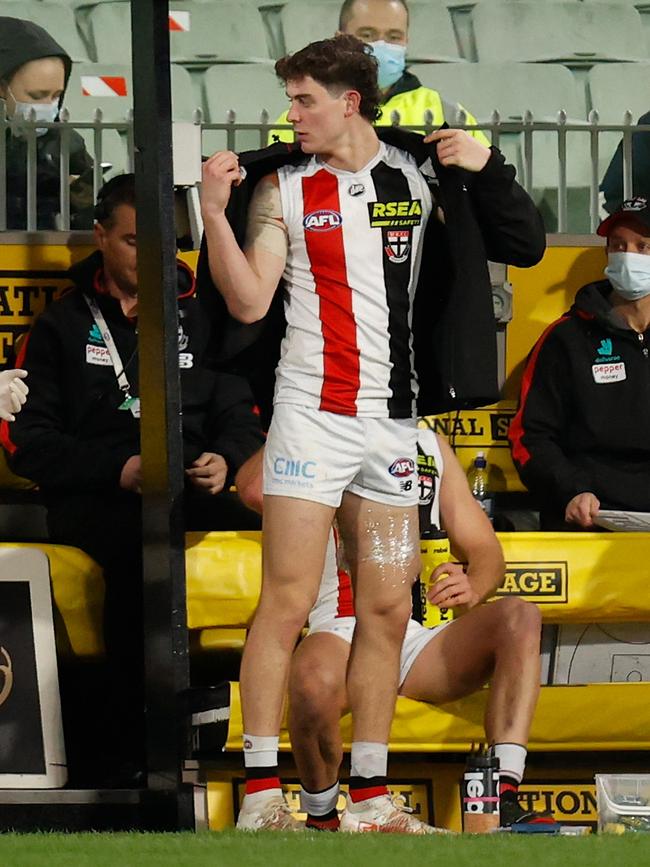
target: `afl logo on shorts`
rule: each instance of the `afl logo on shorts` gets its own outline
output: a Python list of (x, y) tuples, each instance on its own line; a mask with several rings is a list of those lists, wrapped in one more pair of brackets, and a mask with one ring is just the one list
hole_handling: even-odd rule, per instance
[(403, 457), (395, 460), (391, 465), (388, 470), (391, 475), (398, 478), (402, 478), (413, 474), (415, 467), (414, 461), (408, 458)]
[(303, 223), (305, 230), (317, 232), (327, 232), (339, 228), (342, 224), (342, 217), (340, 213), (332, 210), (316, 210), (304, 216)]

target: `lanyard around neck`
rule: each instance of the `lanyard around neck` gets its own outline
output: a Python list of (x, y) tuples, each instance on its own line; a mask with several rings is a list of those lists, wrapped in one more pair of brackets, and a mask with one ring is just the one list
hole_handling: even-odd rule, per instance
[(120, 389), (126, 397), (130, 397), (130, 385), (127, 377), (118, 351), (107, 323), (95, 299), (85, 294), (84, 297), (94, 320), (101, 333), (103, 339), (108, 351), (117, 380)]

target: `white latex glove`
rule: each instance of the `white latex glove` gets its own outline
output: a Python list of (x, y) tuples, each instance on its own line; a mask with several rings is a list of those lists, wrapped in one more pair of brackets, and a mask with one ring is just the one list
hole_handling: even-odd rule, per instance
[(26, 401), (29, 389), (26, 384), (22, 381), (27, 375), (27, 371), (20, 369), (0, 371), (0, 419), (11, 422), (15, 421), (15, 413), (19, 412)]

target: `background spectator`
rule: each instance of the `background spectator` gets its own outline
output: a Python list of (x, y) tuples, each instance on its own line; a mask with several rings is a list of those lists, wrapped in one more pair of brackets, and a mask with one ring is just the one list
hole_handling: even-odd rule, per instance
[[(12, 469), (38, 483), (48, 508), (48, 526), (52, 542), (80, 547), (103, 567), (106, 586), (104, 631), (111, 676), (110, 706), (118, 753), (140, 768), (143, 729), (142, 672), (142, 560), (141, 471), (139, 425), (135, 184), (133, 174), (115, 177), (100, 191), (95, 236), (99, 250), (69, 271), (76, 287), (39, 317), (21, 352), (21, 362), (30, 375), (31, 394), (18, 426), (3, 424), (3, 439)], [(248, 386), (242, 379), (206, 368), (203, 362), (210, 339), (209, 325), (194, 295), (193, 274), (181, 261), (178, 265), (179, 318), (178, 343), (182, 399), (184, 452), (187, 480), (185, 504), (188, 529), (258, 529), (260, 519), (227, 490), (243, 463), (260, 448), (264, 440)]]
[(578, 291), (571, 310), (547, 328), (530, 355), (524, 372), (519, 408), (510, 428), (511, 453), (522, 480), (542, 505), (542, 529), (563, 529), (565, 521), (589, 529), (599, 508), (650, 511), (650, 374), (648, 342), (650, 338), (650, 207), (646, 198), (637, 197), (626, 202), (599, 226), (598, 234), (607, 237), (608, 265), (604, 273), (608, 279), (589, 284)]
[[(600, 189), (604, 196), (603, 206), (606, 211), (611, 214), (618, 210), (623, 202), (623, 140), (621, 139), (601, 182)], [(637, 132), (632, 135), (632, 193), (644, 193), (650, 189), (650, 133), (644, 132)], [(650, 111), (638, 118), (637, 125), (650, 124)]]
[[(71, 69), (71, 59), (65, 51), (43, 28), (32, 22), (10, 17), (0, 17), (0, 97), (4, 99), (8, 116), (25, 115), (34, 110), (37, 120), (51, 122), (57, 120)], [(55, 229), (60, 206), (60, 138), (56, 130), (44, 128), (36, 129), (37, 165), (37, 229)], [(25, 229), (27, 224), (27, 139), (18, 128), (6, 132), (6, 166), (0, 167), (0, 171), (6, 171), (7, 189), (7, 229)], [(73, 227), (88, 228), (92, 225), (92, 161), (79, 134), (70, 130), (71, 220)]]
[[(432, 111), (432, 126), (440, 126), (446, 121), (454, 122), (457, 111), (461, 110), (466, 113), (466, 124), (476, 124), (476, 119), (460, 104), (447, 101), (439, 92), (423, 86), (417, 77), (406, 69), (409, 16), (406, 0), (344, 0), (340, 13), (339, 32), (354, 35), (371, 47), (378, 63), (378, 81), (381, 93), (381, 106), (382, 114), (377, 123), (381, 125), (390, 125), (392, 112), (398, 111), (401, 126), (422, 126), (426, 110)], [(269, 141), (293, 141), (293, 130), (271, 130)], [(487, 146), (491, 144), (482, 131), (477, 130), (469, 133)], [(277, 124), (287, 124), (287, 111), (277, 120)]]

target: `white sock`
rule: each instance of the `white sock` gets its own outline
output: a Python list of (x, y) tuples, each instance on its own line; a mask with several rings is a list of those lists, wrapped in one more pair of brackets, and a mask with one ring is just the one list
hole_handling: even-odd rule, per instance
[(320, 792), (308, 792), (301, 785), (300, 792), (300, 800), (301, 810), (308, 813), (313, 816), (324, 816), (336, 807), (339, 795), (339, 780), (332, 787)]
[(375, 777), (386, 777), (387, 773), (387, 764), (388, 748), (387, 744), (368, 742), (362, 742), (354, 741), (351, 746), (351, 776), (354, 777), (370, 778)]
[(277, 766), (277, 756), (279, 740), (279, 736), (257, 736), (244, 734), (243, 739), (244, 761), (245, 767), (273, 767)]
[(515, 779), (517, 783), (521, 783), (524, 773), (527, 754), (527, 749), (523, 746), (519, 744), (509, 743), (497, 743), (492, 748), (493, 755), (499, 759), (499, 772), (501, 776), (507, 776)]

